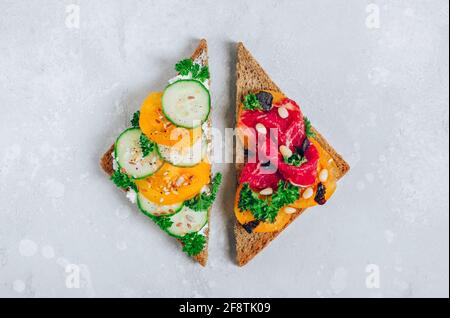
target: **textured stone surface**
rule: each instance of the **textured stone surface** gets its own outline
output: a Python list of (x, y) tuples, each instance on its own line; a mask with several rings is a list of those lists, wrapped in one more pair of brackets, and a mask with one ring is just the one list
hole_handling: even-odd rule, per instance
[[(155, 296), (310, 296), (314, 297), (355, 296), (370, 297), (449, 296), (449, 209), (448, 1), (376, 1), (376, 7), (360, 0), (280, 1), (75, 1), (80, 7), (79, 29), (69, 1), (0, 1), (0, 147), (0, 297)], [(348, 161), (352, 168), (327, 206), (312, 209), (296, 221), (269, 248), (242, 269), (234, 264), (232, 229), (233, 164), (221, 164), (216, 168), (226, 173), (224, 186), (212, 214), (209, 266), (204, 270), (182, 254), (175, 242), (163, 235), (112, 186), (98, 167), (98, 159), (123, 128), (148, 92), (162, 89), (177, 59), (189, 55), (200, 37), (208, 38), (213, 79), (214, 126), (222, 129), (233, 125), (235, 42), (242, 40), (282, 89), (299, 103), (315, 125)], [(379, 271), (380, 288), (371, 288), (373, 272)], [(374, 17), (379, 9), (379, 25)]]

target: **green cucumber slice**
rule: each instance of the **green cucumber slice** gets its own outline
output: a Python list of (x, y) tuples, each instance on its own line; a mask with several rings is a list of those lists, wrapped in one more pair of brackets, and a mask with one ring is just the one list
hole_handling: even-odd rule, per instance
[(139, 128), (131, 128), (124, 131), (118, 138), (115, 144), (115, 157), (120, 170), (135, 179), (143, 179), (152, 175), (161, 168), (164, 162), (160, 157), (156, 146), (154, 151), (143, 158), (143, 153), (140, 144), (140, 136), (143, 134)]
[(208, 222), (208, 211), (201, 211), (197, 212), (183, 205), (183, 208), (177, 213), (170, 217), (171, 221), (173, 222), (172, 226), (167, 229), (167, 231), (170, 235), (181, 238), (187, 234), (200, 231)]
[(207, 153), (207, 141), (206, 136), (202, 136), (202, 138), (199, 138), (191, 147), (183, 149), (176, 149), (178, 148), (162, 145), (158, 145), (158, 151), (162, 159), (166, 161), (175, 166), (182, 167), (191, 167), (196, 165), (200, 163), (205, 157)]
[(151, 216), (159, 217), (162, 216), (167, 216), (172, 215), (178, 212), (182, 209), (183, 205), (183, 203), (176, 204), (172, 205), (159, 205), (152, 202), (147, 199), (140, 193), (138, 193), (137, 199), (137, 203), (140, 210), (145, 214)]
[(209, 115), (211, 99), (208, 89), (200, 82), (196, 80), (179, 80), (167, 86), (163, 94), (162, 101), (162, 108), (165, 116), (176, 126), (186, 128), (196, 128), (206, 121)]

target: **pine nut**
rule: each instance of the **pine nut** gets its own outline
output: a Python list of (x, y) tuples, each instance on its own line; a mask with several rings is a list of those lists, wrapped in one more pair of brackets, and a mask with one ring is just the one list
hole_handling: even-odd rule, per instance
[(304, 192), (303, 191), (302, 198), (306, 200), (312, 197), (314, 193), (313, 189), (311, 187), (307, 188)]
[(327, 169), (324, 169), (320, 171), (319, 176), (319, 180), (322, 182), (326, 182), (328, 180), (328, 176), (329, 174)]
[(279, 107), (278, 109), (278, 113), (280, 117), (284, 119), (288, 118), (289, 114), (286, 108), (282, 107)]
[(264, 196), (268, 196), (273, 194), (273, 189), (271, 188), (265, 188), (267, 189), (262, 189), (264, 190), (260, 191), (260, 194)]
[(280, 151), (283, 156), (283, 157), (288, 158), (290, 158), (293, 154), (292, 152), (287, 146), (283, 145), (281, 146), (280, 147)]
[(256, 125), (256, 129), (259, 133), (263, 134), (267, 134), (267, 130), (265, 126), (263, 124), (259, 123), (257, 124)]
[(296, 209), (292, 207), (286, 207), (284, 210), (285, 213), (288, 214), (293, 214), (297, 212), (297, 209)]

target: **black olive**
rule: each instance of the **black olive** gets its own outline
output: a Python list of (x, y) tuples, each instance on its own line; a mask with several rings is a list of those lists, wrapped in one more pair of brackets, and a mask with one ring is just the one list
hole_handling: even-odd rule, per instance
[(316, 194), (314, 199), (319, 205), (323, 205), (327, 202), (325, 198), (326, 191), (326, 187), (321, 183), (318, 184), (318, 185)]
[(310, 145), (310, 142), (308, 138), (305, 138), (303, 142), (301, 147), (297, 147), (296, 150), (298, 154), (302, 157), (304, 157), (305, 154)]
[(260, 104), (264, 111), (270, 111), (272, 108), (273, 96), (269, 93), (264, 91), (262, 91), (258, 93), (257, 92), (256, 96)]
[(255, 220), (242, 225), (244, 229), (245, 229), (247, 233), (251, 234), (256, 227), (260, 224), (260, 222), (259, 220)]

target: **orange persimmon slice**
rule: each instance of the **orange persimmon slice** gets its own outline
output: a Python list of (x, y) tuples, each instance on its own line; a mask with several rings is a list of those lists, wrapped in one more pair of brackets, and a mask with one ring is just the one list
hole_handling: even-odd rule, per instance
[(151, 140), (158, 144), (164, 145), (166, 146), (184, 148), (192, 146), (202, 135), (202, 128), (198, 127), (193, 129), (189, 129), (177, 127), (168, 120), (163, 113), (161, 100), (163, 93), (159, 92), (153, 92), (146, 98), (141, 107), (139, 125), (143, 133)]
[(211, 167), (209, 163), (202, 162), (193, 167), (177, 167), (170, 164), (166, 163), (153, 175), (143, 180), (136, 180), (135, 182), (140, 193), (151, 202), (161, 205), (170, 205), (183, 202), (196, 196), (201, 191), (204, 186), (210, 183), (210, 171)]

